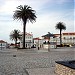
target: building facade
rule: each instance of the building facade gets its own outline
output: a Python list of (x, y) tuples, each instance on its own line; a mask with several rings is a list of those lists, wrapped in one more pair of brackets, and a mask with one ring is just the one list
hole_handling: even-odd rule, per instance
[(43, 48), (48, 49), (52, 48), (56, 48), (56, 36), (53, 34), (50, 33), (42, 36), (43, 42)]
[[(36, 41), (34, 43), (36, 42), (39, 43), (39, 47), (41, 44), (43, 48), (48, 48), (48, 47), (52, 48), (56, 48), (56, 45), (60, 45), (60, 34), (54, 34), (48, 33), (50, 34), (43, 35), (41, 39), (37, 38), (36, 37)], [(61, 37), (62, 41), (62, 44), (67, 45), (75, 45), (75, 32), (65, 32), (67, 33), (62, 33), (62, 39)], [(49, 47), (49, 45), (50, 45), (50, 46)]]
[(65, 44), (71, 44), (71, 45), (75, 44), (75, 32), (71, 32), (67, 33), (62, 33), (62, 43)]
[[(25, 47), (27, 48), (31, 48), (33, 45), (33, 34), (31, 32), (31, 34), (26, 32), (25, 39)], [(22, 37), (20, 41), (20, 48), (24, 47), (23, 46), (23, 33), (22, 35), (21, 33)]]
[[(39, 38), (33, 38), (33, 34), (27, 33), (26, 32), (25, 41), (25, 47), (30, 48), (34, 45), (35, 46), (40, 48), (44, 48), (43, 47), (50, 44), (50, 47), (55, 48), (57, 46), (55, 45), (60, 45), (60, 34), (51, 34), (51, 33), (41, 36), (41, 38), (37, 37)], [(62, 44), (68, 44), (72, 45), (75, 44), (75, 32), (68, 32), (66, 33), (62, 33)], [(20, 46), (22, 49), (23, 43), (23, 33), (22, 35), (22, 39), (20, 41)]]
[(34, 41), (34, 47), (39, 48), (37, 47), (42, 48), (43, 44), (43, 40), (41, 38), (38, 37), (33, 39)]
[[(62, 44), (67, 44), (74, 45), (75, 43), (75, 32), (65, 32), (67, 33), (62, 33), (62, 39), (61, 37), (62, 41)], [(57, 43), (58, 45), (60, 41), (60, 34), (53, 34), (58, 37), (56, 37)]]
[(0, 50), (8, 48), (7, 47), (7, 42), (6, 42), (2, 40), (0, 40)]

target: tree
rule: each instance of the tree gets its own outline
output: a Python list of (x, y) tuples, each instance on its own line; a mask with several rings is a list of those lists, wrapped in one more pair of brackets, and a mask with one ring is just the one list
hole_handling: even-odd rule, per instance
[(14, 19), (21, 20), (23, 21), (23, 48), (25, 48), (25, 39), (26, 27), (26, 23), (30, 21), (32, 23), (37, 20), (35, 19), (37, 18), (35, 14), (35, 10), (31, 10), (33, 9), (29, 6), (27, 5), (22, 6), (21, 4), (20, 6), (18, 6), (16, 11), (15, 12), (13, 16)]
[(15, 47), (18, 47), (16, 45), (18, 40), (21, 39), (21, 35), (19, 30), (14, 29), (10, 34), (10, 39), (15, 41)]
[(60, 30), (60, 46), (62, 43), (62, 38), (61, 40), (62, 37), (61, 32), (62, 34), (62, 30), (66, 30), (66, 27), (64, 23), (62, 22), (58, 22), (55, 27), (55, 28)]

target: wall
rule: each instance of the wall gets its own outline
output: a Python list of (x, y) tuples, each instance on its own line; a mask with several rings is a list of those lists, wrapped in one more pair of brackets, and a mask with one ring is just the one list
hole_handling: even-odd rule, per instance
[(75, 70), (70, 68), (57, 63), (55, 65), (55, 73), (59, 75), (75, 75)]
[(45, 49), (52, 48), (56, 48), (56, 45), (53, 45), (43, 44), (43, 48)]
[(7, 45), (7, 43), (0, 43), (0, 49), (6, 49)]
[[(30, 48), (33, 46), (33, 35), (29, 35), (29, 34), (25, 36), (25, 47)], [(20, 48), (24, 47), (23, 46), (23, 37), (20, 41)]]

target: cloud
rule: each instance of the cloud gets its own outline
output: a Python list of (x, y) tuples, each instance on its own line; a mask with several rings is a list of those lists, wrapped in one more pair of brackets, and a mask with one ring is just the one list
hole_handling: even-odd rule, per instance
[(0, 7), (4, 5), (5, 4), (5, 0), (0, 0)]
[(1, 6), (0, 11), (0, 12), (11, 13), (15, 10), (16, 10), (16, 7), (20, 5), (25, 5), (25, 4), (30, 6), (36, 9), (40, 7), (44, 4), (48, 2), (50, 0), (43, 0), (45, 1), (41, 0), (5, 0), (5, 2), (4, 0), (5, 4)]
[(74, 31), (74, 26), (73, 22), (74, 24), (73, 15), (73, 9), (66, 9), (65, 11), (65, 8), (62, 8), (59, 12), (59, 8), (58, 10), (55, 10), (53, 9), (57, 7), (51, 7), (50, 9), (50, 5), (55, 3), (55, 5), (58, 4), (60, 5), (66, 3), (68, 1), (72, 1), (70, 0), (54, 0), (56, 1), (52, 0), (2, 0), (2, 4), (3, 3), (0, 8), (0, 35), (1, 33), (0, 38), (1, 38), (9, 40), (9, 35), (11, 31), (15, 29), (19, 29), (19, 30), (23, 31), (23, 26), (22, 22), (18, 21), (15, 20), (14, 22), (13, 18), (13, 14), (14, 12), (12, 11), (15, 11), (17, 6), (20, 5), (26, 5), (24, 4), (31, 6), (36, 12), (37, 17), (36, 22), (32, 24), (33, 23), (28, 22), (26, 28), (27, 26), (26, 31), (28, 32), (32, 32), (35, 38), (36, 37), (41, 36), (49, 32), (54, 33), (59, 33), (59, 31), (55, 29), (55, 26), (57, 22), (61, 21), (65, 23), (67, 27), (66, 31), (68, 32), (69, 31)]
[[(32, 31), (33, 33), (37, 33), (33, 35), (35, 36), (39, 36), (40, 35), (41, 36), (46, 33), (48, 32), (55, 33), (59, 33), (59, 31), (55, 29), (55, 26), (57, 22), (61, 22), (60, 21), (65, 23), (66, 25), (66, 29), (67, 27), (66, 32), (73, 31), (74, 31), (74, 21), (70, 19), (70, 16), (72, 16), (70, 12), (67, 13), (69, 14), (59, 13), (61, 12), (57, 13), (59, 12), (55, 13), (54, 12), (52, 13), (45, 13), (39, 16), (37, 19), (36, 23), (33, 24), (29, 23), (27, 25), (27, 30), (28, 32)], [(68, 18), (65, 16), (69, 15), (69, 17)], [(63, 17), (64, 16), (66, 17)], [(69, 22), (69, 20), (70, 20), (70, 21)]]

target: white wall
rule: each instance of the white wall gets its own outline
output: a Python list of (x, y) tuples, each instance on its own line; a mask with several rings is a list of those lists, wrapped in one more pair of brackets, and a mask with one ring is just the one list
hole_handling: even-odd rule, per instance
[[(75, 43), (75, 39), (72, 38), (75, 38), (75, 35), (63, 35), (62, 38), (62, 42), (64, 43), (71, 44)], [(65, 40), (64, 38), (65, 36)]]
[(0, 49), (3, 48), (1, 49), (6, 49), (7, 45), (7, 43), (0, 43)]
[[(31, 48), (32, 45), (33, 47), (33, 35), (26, 35), (25, 38), (25, 47), (30, 48)], [(23, 35), (22, 38), (20, 41), (20, 48), (24, 47), (23, 46)]]

